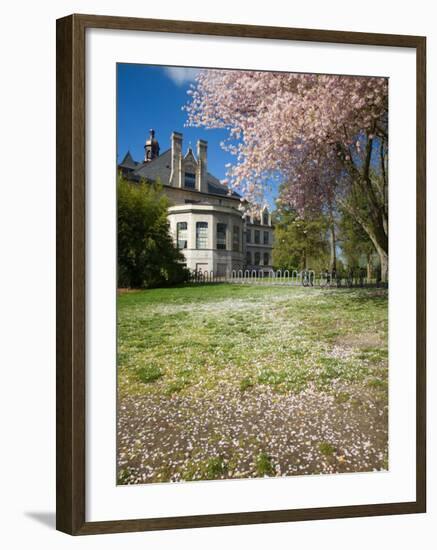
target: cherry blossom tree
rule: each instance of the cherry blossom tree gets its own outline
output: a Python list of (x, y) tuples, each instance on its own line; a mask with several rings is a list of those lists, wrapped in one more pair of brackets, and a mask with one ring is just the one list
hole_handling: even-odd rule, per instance
[(302, 212), (308, 209), (331, 209), (338, 205), (348, 210), (368, 235), (380, 257), (382, 279), (386, 281), (388, 266), (388, 215), (387, 194), (388, 114), (388, 80), (381, 77), (360, 77), (251, 71), (206, 70), (199, 73), (194, 84), (188, 92), (191, 97), (187, 107), (188, 125), (228, 129), (228, 136), (221, 146), (236, 157), (236, 161), (228, 166), (226, 184), (239, 190), (252, 205), (262, 203), (265, 190), (274, 179), (282, 183), (282, 190), (279, 200)]

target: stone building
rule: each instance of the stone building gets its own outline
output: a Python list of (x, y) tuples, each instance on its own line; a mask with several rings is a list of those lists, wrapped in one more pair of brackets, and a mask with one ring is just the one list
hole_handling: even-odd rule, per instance
[(271, 268), (272, 258), (273, 232), (271, 216), (267, 208), (265, 206), (258, 216), (245, 215), (245, 227), (246, 241), (245, 245), (246, 257), (246, 269), (258, 270), (260, 266), (267, 266)]
[(172, 132), (170, 148), (160, 154), (160, 146), (152, 129), (144, 147), (145, 153), (143, 162), (136, 162), (128, 152), (117, 168), (128, 179), (134, 181), (160, 182), (170, 202), (168, 217), (171, 232), (178, 247), (184, 255), (187, 267), (192, 270), (213, 272), (219, 276), (233, 270), (247, 269), (254, 270), (268, 270), (272, 268), (273, 229), (270, 214), (266, 206), (258, 216), (243, 215), (242, 200), (238, 193), (232, 192), (207, 170), (207, 141), (198, 140), (195, 154), (190, 146), (183, 154), (183, 135), (177, 132)]

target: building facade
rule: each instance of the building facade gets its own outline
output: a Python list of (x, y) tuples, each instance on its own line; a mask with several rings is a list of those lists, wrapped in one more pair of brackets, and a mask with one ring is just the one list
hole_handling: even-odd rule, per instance
[(146, 141), (144, 161), (136, 162), (128, 152), (117, 168), (127, 178), (132, 181), (160, 182), (169, 200), (168, 218), (171, 233), (178, 247), (184, 255), (186, 266), (193, 271), (212, 271), (219, 276), (235, 270), (271, 270), (272, 264), (273, 229), (270, 213), (266, 207), (257, 215), (243, 215), (243, 205), (241, 195), (231, 191), (207, 170), (207, 141), (197, 140), (196, 153), (189, 147), (183, 155), (183, 135), (178, 132), (172, 132), (170, 148), (160, 155), (160, 146), (152, 129), (149, 137)]
[(271, 215), (265, 206), (258, 216), (245, 215), (245, 246), (246, 256), (245, 261), (246, 265), (246, 269), (253, 270), (259, 270), (260, 266), (264, 269), (266, 265), (269, 270), (272, 266), (273, 229), (272, 224)]

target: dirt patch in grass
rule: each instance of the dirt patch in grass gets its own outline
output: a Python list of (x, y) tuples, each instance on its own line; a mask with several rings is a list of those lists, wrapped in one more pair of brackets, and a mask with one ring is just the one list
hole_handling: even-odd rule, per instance
[(347, 349), (356, 348), (385, 348), (387, 344), (387, 336), (384, 337), (384, 335), (376, 333), (360, 333), (346, 334), (339, 336), (334, 340), (334, 344), (342, 347)]

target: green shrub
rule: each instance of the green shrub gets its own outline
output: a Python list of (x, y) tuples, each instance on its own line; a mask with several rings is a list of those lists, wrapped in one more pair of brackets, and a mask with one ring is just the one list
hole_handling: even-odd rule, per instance
[(188, 272), (182, 263), (184, 258), (174, 244), (170, 234), (167, 220), (168, 198), (163, 194), (161, 186), (143, 182), (137, 183), (131, 182), (119, 176), (117, 184), (117, 272), (118, 287), (139, 288), (147, 288), (172, 285), (182, 283), (188, 279)]

